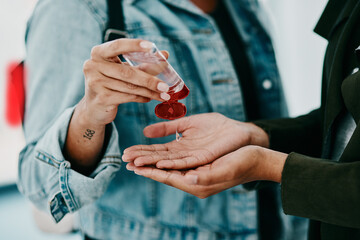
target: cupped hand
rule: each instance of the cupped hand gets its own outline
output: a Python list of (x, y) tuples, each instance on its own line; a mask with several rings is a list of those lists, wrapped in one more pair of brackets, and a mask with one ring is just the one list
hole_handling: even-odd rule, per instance
[[(94, 125), (105, 125), (113, 121), (117, 113), (118, 105), (130, 102), (148, 102), (153, 99), (160, 101), (168, 100), (171, 97), (166, 93), (169, 88), (167, 84), (155, 77), (157, 73), (150, 69), (148, 71), (121, 62), (118, 55), (130, 52), (145, 52), (150, 51), (153, 46), (151, 42), (146, 41), (139, 39), (119, 39), (93, 47), (91, 54), (91, 58), (84, 63), (83, 69), (85, 77), (85, 96), (80, 102), (77, 107), (77, 113), (80, 112), (84, 119)], [(167, 56), (166, 52), (162, 53)]]
[(135, 166), (133, 162), (127, 163), (127, 169), (133, 171), (137, 174), (179, 189), (201, 198), (205, 198), (237, 185), (257, 180), (268, 180), (278, 182), (281, 180), (281, 174), (287, 155), (257, 146), (246, 146), (235, 151), (223, 156), (208, 164), (189, 170), (171, 170), (161, 169), (151, 166)]
[(265, 132), (260, 128), (251, 123), (246, 123), (235, 121), (217, 113), (206, 113), (183, 118), (174, 121), (158, 123), (147, 127), (144, 130), (145, 136), (150, 138), (167, 136), (173, 134), (177, 131), (183, 134), (179, 142), (175, 140), (166, 144), (141, 145), (133, 146), (125, 150), (122, 159), (126, 162), (132, 162), (137, 166), (154, 165), (158, 168), (171, 169), (189, 169), (210, 163), (216, 159), (241, 147), (252, 144), (263, 146), (267, 146), (268, 138)]

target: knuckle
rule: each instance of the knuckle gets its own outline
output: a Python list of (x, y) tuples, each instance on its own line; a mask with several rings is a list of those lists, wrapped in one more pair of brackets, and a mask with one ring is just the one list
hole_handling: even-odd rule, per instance
[(109, 50), (109, 51), (113, 52), (117, 52), (125, 47), (125, 44), (124, 39), (118, 39), (111, 41), (108, 46)]
[(119, 48), (123, 46), (125, 43), (124, 44), (125, 40), (124, 38), (120, 38), (118, 39), (117, 39), (112, 42), (112, 46), (114, 50)]
[(120, 74), (125, 78), (129, 78), (133, 77), (134, 73), (135, 75), (135, 70), (130, 66), (123, 65), (119, 65), (121, 66), (120, 70)]
[(219, 117), (222, 115), (220, 113), (216, 112), (211, 112), (213, 113), (209, 113), (214, 117)]
[(89, 60), (84, 61), (83, 66), (83, 72), (86, 73), (90, 72), (93, 68), (93, 64), (94, 65), (92, 60), (88, 59)]
[(131, 83), (126, 82), (128, 83), (125, 83), (126, 87), (129, 89), (133, 90), (138, 88), (139, 87)]
[(94, 46), (91, 50), (91, 57), (93, 58), (97, 56), (98, 56), (100, 46)]
[(118, 39), (110, 42), (109, 43), (107, 46), (109, 49), (109, 51), (116, 51), (120, 44), (119, 45), (119, 41)]
[(146, 88), (151, 89), (156, 89), (157, 81), (155, 81), (154, 77), (150, 76), (146, 76), (144, 80)]
[(172, 186), (170, 180), (170, 174), (172, 173), (167, 172), (165, 178), (164, 177), (163, 183), (168, 185)]
[(102, 80), (101, 78), (97, 77), (92, 77), (88, 79), (87, 82), (88, 87), (92, 89), (96, 88), (101, 84)]

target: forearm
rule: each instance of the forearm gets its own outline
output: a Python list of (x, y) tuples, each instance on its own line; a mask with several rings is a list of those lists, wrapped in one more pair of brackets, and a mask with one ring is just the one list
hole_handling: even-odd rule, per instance
[(311, 157), (295, 153), (291, 153), (286, 161), (283, 172), (282, 181), (282, 201), (285, 214), (295, 215), (305, 217), (316, 220), (342, 226), (360, 228), (360, 210), (359, 205), (360, 193), (359, 189), (360, 185), (359, 175), (360, 171), (360, 162), (334, 162), (329, 160)]
[(67, 136), (63, 151), (65, 156), (71, 163), (72, 168), (77, 171), (86, 175), (90, 174), (93, 169), (95, 168), (102, 156), (103, 149), (105, 136), (105, 131), (106, 125), (101, 124), (97, 124), (91, 123), (88, 118), (84, 116), (83, 111), (84, 108), (83, 101), (81, 101), (76, 108), (70, 122), (67, 134)]
[[(121, 162), (118, 135), (115, 127), (109, 128), (107, 146), (104, 150), (103, 156), (100, 162), (88, 177), (75, 171), (63, 153), (66, 136), (74, 109), (69, 107), (60, 115), (37, 141), (28, 142), (19, 157), (19, 174), (18, 185), (21, 192), (35, 204), (38, 208), (48, 212), (58, 221), (69, 212), (73, 212), (101, 197), (114, 176), (114, 173), (119, 170)], [(32, 134), (28, 138), (33, 139)], [(26, 125), (28, 128), (32, 125)]]

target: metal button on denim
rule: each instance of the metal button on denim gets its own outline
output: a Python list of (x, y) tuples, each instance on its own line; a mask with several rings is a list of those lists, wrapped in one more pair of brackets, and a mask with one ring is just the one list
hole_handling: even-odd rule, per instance
[(265, 79), (262, 84), (262, 85), (264, 89), (268, 90), (272, 88), (272, 84), (271, 80), (267, 79)]

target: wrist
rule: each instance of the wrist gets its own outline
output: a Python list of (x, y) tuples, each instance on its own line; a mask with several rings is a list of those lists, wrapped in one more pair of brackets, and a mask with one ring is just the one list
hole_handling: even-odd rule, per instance
[(75, 121), (80, 128), (85, 129), (94, 129), (99, 131), (100, 130), (104, 130), (106, 126), (106, 124), (93, 121), (93, 117), (92, 119), (91, 114), (88, 113), (85, 101), (82, 99), (78, 104), (75, 109), (72, 117), (72, 121)]
[(281, 183), (282, 173), (286, 159), (287, 159), (288, 154), (283, 153), (275, 151), (265, 148), (261, 148), (261, 151), (260, 158), (258, 158), (258, 162), (259, 170), (260, 173), (259, 180), (266, 180)]

